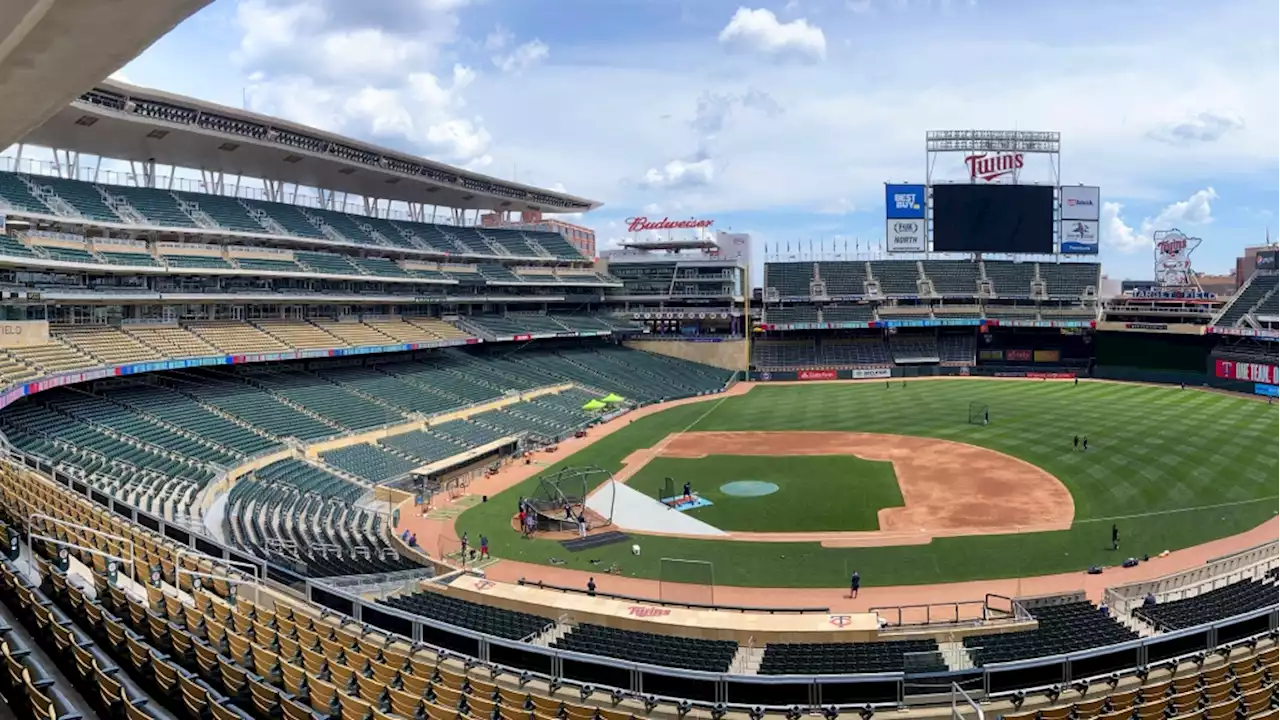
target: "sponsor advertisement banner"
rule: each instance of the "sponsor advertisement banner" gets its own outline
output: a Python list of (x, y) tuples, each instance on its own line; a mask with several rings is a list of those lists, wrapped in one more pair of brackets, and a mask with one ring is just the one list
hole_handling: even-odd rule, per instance
[(996, 372), (992, 376), (999, 377), (1039, 379), (1070, 379), (1076, 377), (1075, 373), (1067, 372)]
[(999, 361), (1004, 359), (1003, 351), (998, 349), (984, 349), (979, 351), (978, 356), (980, 360)]
[(1263, 384), (1255, 384), (1255, 394), (1273, 397), (1280, 397), (1280, 386)]
[(1257, 254), (1255, 258), (1255, 269), (1260, 270), (1275, 270), (1278, 268), (1277, 263), (1279, 251), (1275, 250), (1262, 251)]
[(1100, 217), (1100, 191), (1099, 187), (1073, 186), (1062, 186), (1060, 190), (1060, 219), (1065, 220), (1090, 220), (1097, 221)]
[(1031, 350), (1023, 349), (1010, 349), (1005, 351), (1005, 359), (1011, 362), (1020, 362), (1031, 361), (1033, 357), (1033, 354)]
[(17, 348), (45, 344), (49, 342), (49, 326), (46, 320), (36, 321), (6, 321), (0, 322), (0, 348)]
[(1059, 232), (1060, 252), (1066, 254), (1097, 254), (1099, 250), (1098, 240), (1099, 234), (1099, 223), (1095, 220), (1068, 220), (1064, 219), (1061, 223)]
[(921, 220), (925, 219), (926, 197), (926, 189), (924, 185), (918, 184), (904, 185), (886, 184), (886, 219), (917, 219)]
[(836, 380), (838, 375), (836, 370), (799, 370), (797, 373), (797, 379), (802, 381), (817, 380)]
[(926, 246), (925, 219), (886, 219), (886, 230), (887, 248), (889, 252), (925, 252)]
[(1280, 335), (1276, 330), (1264, 329), (1258, 329), (1243, 327), (1231, 327), (1209, 326), (1205, 328), (1205, 332), (1211, 334), (1220, 334), (1242, 336), (1257, 337), (1264, 340), (1277, 340)]
[(1060, 351), (1056, 350), (1036, 350), (1033, 354), (1033, 361), (1039, 363), (1051, 363), (1060, 361)]
[(1215, 359), (1215, 375), (1220, 378), (1275, 385), (1277, 384), (1277, 366), (1258, 363), (1241, 362), (1222, 359)]
[(889, 368), (863, 368), (850, 370), (852, 379), (862, 379), (885, 378), (891, 377), (891, 372)]

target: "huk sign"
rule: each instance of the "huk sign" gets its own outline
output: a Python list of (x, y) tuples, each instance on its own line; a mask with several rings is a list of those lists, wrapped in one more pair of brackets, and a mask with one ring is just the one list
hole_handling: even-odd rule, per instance
[(990, 182), (1004, 176), (1013, 175), (1024, 166), (1024, 153), (983, 153), (966, 156), (964, 160), (971, 180), (976, 181)]
[(646, 216), (627, 218), (628, 232), (633, 233), (645, 231), (704, 229), (711, 227), (715, 222), (710, 219), (700, 219), (672, 220), (665, 217), (660, 220), (651, 220)]

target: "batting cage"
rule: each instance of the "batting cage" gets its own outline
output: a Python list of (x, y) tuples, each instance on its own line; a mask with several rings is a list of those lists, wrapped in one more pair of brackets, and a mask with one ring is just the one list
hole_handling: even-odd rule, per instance
[(968, 420), (969, 424), (980, 425), (984, 425), (988, 424), (989, 418), (989, 412), (987, 404), (976, 402), (970, 402), (969, 407)]
[(659, 588), (659, 599), (665, 602), (709, 605), (715, 605), (715, 579), (713, 562), (707, 561), (664, 557), (660, 559)]
[(666, 477), (660, 486), (656, 499), (661, 502), (671, 507), (672, 504), (671, 499), (677, 497), (675, 480), (670, 477)]

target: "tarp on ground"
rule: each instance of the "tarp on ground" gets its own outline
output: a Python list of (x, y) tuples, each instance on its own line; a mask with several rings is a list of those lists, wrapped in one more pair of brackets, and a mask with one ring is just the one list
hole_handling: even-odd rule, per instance
[(597, 399), (592, 399), (583, 405), (581, 409), (590, 411), (599, 410), (608, 407), (606, 403)]
[(614, 393), (610, 393), (600, 400), (603, 402), (610, 404), (615, 404), (620, 403), (625, 401), (625, 398)]

